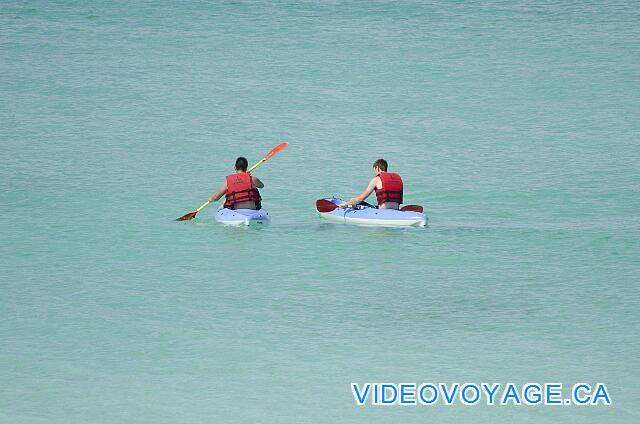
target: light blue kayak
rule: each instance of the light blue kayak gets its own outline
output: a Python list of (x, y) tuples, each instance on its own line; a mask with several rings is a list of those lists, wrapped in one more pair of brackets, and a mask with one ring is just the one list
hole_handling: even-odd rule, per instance
[(220, 206), (217, 211), (215, 217), (216, 220), (226, 225), (245, 225), (247, 226), (257, 224), (263, 224), (268, 222), (270, 218), (268, 212), (263, 209), (258, 210), (248, 209), (242, 209), (232, 210)]
[[(337, 208), (330, 212), (319, 212), (320, 217), (331, 222), (371, 226), (378, 226), (401, 227), (408, 226), (423, 227), (427, 225), (428, 221), (428, 217), (423, 213), (390, 209), (379, 209), (367, 206), (358, 205), (351, 208)], [(323, 199), (336, 204), (343, 203), (342, 199), (332, 198)]]

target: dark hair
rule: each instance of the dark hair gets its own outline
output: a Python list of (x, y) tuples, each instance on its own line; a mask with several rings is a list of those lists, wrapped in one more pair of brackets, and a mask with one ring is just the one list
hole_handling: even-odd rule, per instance
[(248, 166), (248, 162), (246, 158), (244, 157), (238, 157), (236, 160), (235, 165), (235, 169), (238, 170), (242, 171), (246, 171)]
[(373, 164), (374, 169), (376, 167), (380, 168), (383, 172), (387, 172), (388, 166), (388, 164), (386, 160), (382, 159), (377, 159)]

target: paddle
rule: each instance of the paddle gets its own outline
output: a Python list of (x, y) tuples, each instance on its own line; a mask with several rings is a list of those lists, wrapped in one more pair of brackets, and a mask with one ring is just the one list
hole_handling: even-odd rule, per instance
[[(319, 212), (323, 213), (330, 212), (340, 207), (340, 206), (330, 201), (324, 199), (320, 199), (316, 201), (316, 207)], [(407, 212), (409, 211), (423, 213), (423, 207), (418, 205), (406, 205), (399, 210)]]
[(330, 212), (334, 210), (339, 207), (338, 205), (330, 201), (324, 199), (320, 199), (316, 201), (316, 207), (318, 211), (319, 212), (323, 213)]
[[(277, 146), (267, 153), (267, 155), (254, 165), (247, 170), (248, 174), (249, 173), (254, 170), (273, 156), (288, 146), (289, 142), (283, 142)], [(210, 204), (212, 202), (207, 201), (194, 211), (186, 214), (176, 219), (178, 221), (192, 220), (197, 214), (199, 212)]]
[(419, 205), (404, 205), (400, 210), (400, 211), (409, 212), (415, 212), (422, 213), (423, 211), (423, 207)]

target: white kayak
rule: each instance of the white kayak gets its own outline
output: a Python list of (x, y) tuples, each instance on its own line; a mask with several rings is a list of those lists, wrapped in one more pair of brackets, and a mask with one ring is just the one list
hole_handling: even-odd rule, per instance
[[(319, 212), (319, 216), (327, 221), (368, 226), (409, 227), (407, 226), (422, 227), (427, 225), (428, 221), (428, 217), (423, 213), (390, 209), (380, 209), (373, 207), (361, 205), (357, 205), (350, 208), (337, 208), (330, 212)], [(340, 204), (344, 201), (334, 198), (326, 198), (326, 200), (336, 204)]]
[(269, 214), (266, 210), (262, 209), (257, 210), (249, 209), (239, 209), (233, 210), (220, 206), (217, 211), (215, 217), (216, 220), (226, 225), (244, 225), (248, 226), (250, 225), (267, 223), (270, 219)]

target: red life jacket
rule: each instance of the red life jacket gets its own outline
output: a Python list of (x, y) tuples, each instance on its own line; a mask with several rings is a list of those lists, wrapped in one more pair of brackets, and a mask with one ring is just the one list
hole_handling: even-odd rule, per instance
[(245, 172), (228, 175), (226, 179), (227, 190), (225, 194), (225, 199), (224, 208), (232, 208), (236, 203), (250, 201), (256, 202), (256, 206), (259, 210), (260, 206), (261, 197), (258, 189), (253, 186), (251, 175)]
[(377, 175), (381, 178), (382, 185), (382, 189), (375, 189), (378, 205), (381, 205), (388, 202), (394, 202), (400, 204), (403, 202), (403, 183), (401, 177), (395, 173), (381, 172)]

